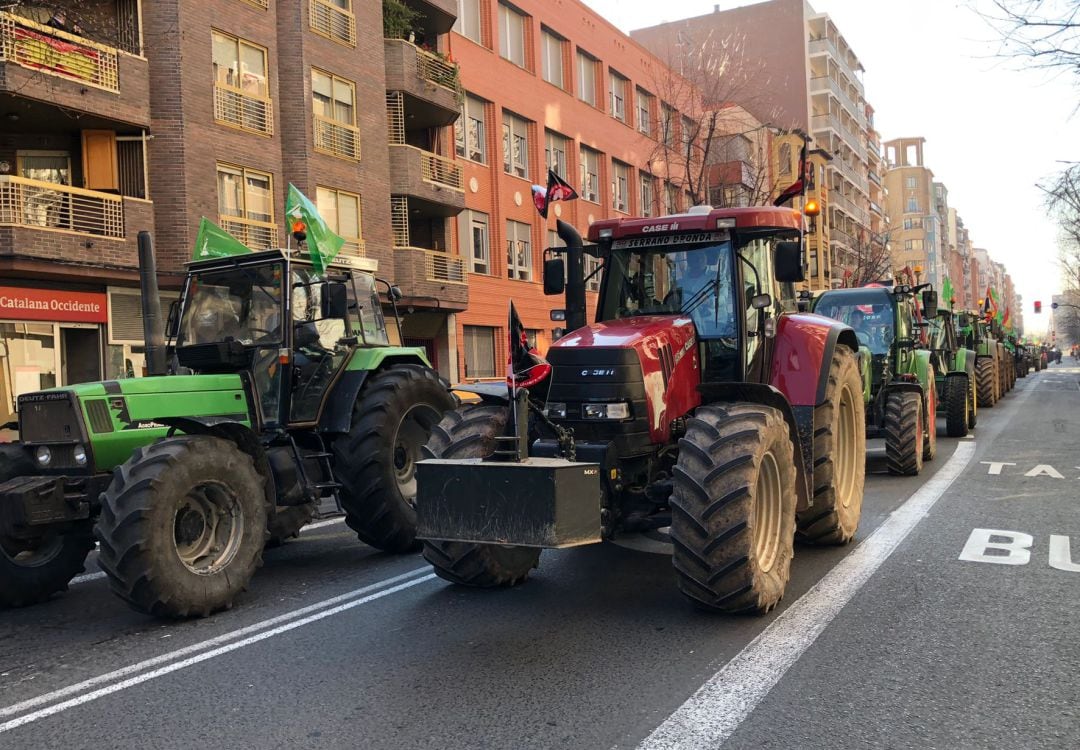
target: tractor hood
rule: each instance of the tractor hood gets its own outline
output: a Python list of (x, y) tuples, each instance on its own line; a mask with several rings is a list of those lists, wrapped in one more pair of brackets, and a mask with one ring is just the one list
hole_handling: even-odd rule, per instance
[(694, 329), (690, 317), (669, 315), (633, 317), (596, 323), (572, 332), (552, 344), (552, 348), (573, 347), (610, 347), (619, 348), (632, 347), (636, 349), (646, 348), (646, 342), (651, 342), (654, 347), (664, 342), (672, 344), (677, 341), (681, 343), (693, 337)]
[(117, 395), (153, 395), (199, 393), (218, 391), (240, 391), (242, 387), (240, 376), (235, 374), (222, 374), (218, 375), (191, 375), (157, 376), (106, 381), (73, 385), (53, 390), (67, 390), (75, 392), (78, 397), (87, 397)]

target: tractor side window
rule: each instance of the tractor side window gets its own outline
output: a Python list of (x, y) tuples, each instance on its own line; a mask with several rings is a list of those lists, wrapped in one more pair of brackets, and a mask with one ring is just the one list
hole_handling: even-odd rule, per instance
[[(354, 278), (356, 294), (356, 299), (351, 301), (357, 302), (363, 340), (367, 345), (389, 345), (388, 335), (380, 301), (373, 276), (366, 274), (356, 274)], [(349, 286), (350, 294), (353, 286)]]
[(321, 312), (324, 279), (305, 267), (297, 266), (293, 270), (291, 305), (293, 332), (293, 377), (292, 400), (289, 412), (291, 422), (310, 422), (317, 418), (326, 391), (351, 350), (343, 341), (346, 336), (346, 321), (342, 318), (323, 318)]

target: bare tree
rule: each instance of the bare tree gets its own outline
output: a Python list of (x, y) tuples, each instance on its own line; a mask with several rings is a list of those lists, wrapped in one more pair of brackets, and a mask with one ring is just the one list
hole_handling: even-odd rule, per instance
[[(878, 234), (862, 231), (853, 236), (849, 249), (845, 254), (844, 263), (845, 270), (843, 278), (844, 287), (858, 287), (884, 279), (892, 276), (892, 261), (889, 246), (889, 233)], [(834, 258), (834, 265), (839, 264), (839, 259)]]
[(986, 10), (979, 10), (982, 16), (1001, 37), (999, 56), (1024, 60), (1031, 67), (1066, 73), (1080, 78), (1080, 0), (990, 0)]
[(661, 102), (656, 145), (650, 154), (646, 170), (686, 191), (694, 204), (708, 203), (710, 181), (723, 157), (742, 138), (753, 143), (750, 165), (753, 173), (764, 170), (751, 186), (756, 198), (767, 180), (769, 160), (767, 149), (758, 148), (759, 139), (768, 127), (747, 112), (768, 83), (762, 66), (752, 64), (745, 53), (743, 36), (736, 34), (721, 36), (711, 31), (698, 40), (690, 29), (678, 31), (676, 43), (660, 56), (664, 63), (654, 70), (652, 85)]

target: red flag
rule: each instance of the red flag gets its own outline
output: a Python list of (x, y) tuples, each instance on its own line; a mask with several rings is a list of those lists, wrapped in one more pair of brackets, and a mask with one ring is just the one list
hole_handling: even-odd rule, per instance
[(774, 206), (781, 206), (794, 198), (805, 194), (805, 187), (807, 179), (807, 145), (805, 139), (800, 154), (798, 173), (796, 181), (783, 191), (774, 201)]
[(551, 366), (536, 350), (530, 347), (526, 331), (511, 300), (509, 307), (508, 324), (508, 341), (507, 382), (512, 400), (516, 388), (529, 388), (544, 380), (551, 371)]
[(578, 198), (578, 194), (571, 185), (549, 168), (547, 185), (546, 190), (542, 190), (538, 185), (533, 185), (533, 196), (534, 202), (541, 216), (546, 219), (548, 208), (553, 201), (569, 201)]

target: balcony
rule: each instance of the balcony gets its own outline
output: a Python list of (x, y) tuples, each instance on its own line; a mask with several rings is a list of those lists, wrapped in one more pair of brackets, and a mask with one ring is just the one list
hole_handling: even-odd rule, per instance
[(272, 102), (267, 98), (251, 95), (239, 89), (216, 82), (214, 89), (214, 119), (218, 122), (244, 131), (267, 136), (273, 136), (273, 119)]
[(228, 215), (219, 215), (219, 225), (224, 229), (250, 248), (257, 250), (274, 248), (280, 246), (277, 226), (275, 223)]
[(862, 226), (867, 226), (869, 219), (867, 212), (859, 207), (853, 200), (845, 196), (835, 189), (830, 194), (830, 201), (834, 207), (842, 211)]
[(850, 97), (844, 87), (836, 80), (829, 76), (816, 76), (810, 78), (810, 94), (831, 93), (845, 107), (860, 126), (866, 128), (865, 108), (860, 108), (857, 102)]
[(464, 183), (461, 166), (453, 160), (407, 144), (390, 144), (391, 194), (404, 195), (416, 200), (424, 212), (433, 215), (447, 217), (456, 215), (465, 208)]
[(408, 111), (410, 129), (421, 128), (442, 127), (453, 123), (459, 115), (459, 99), (461, 91), (457, 66), (441, 57), (400, 39), (384, 39), (386, 84), (387, 90), (402, 93), (404, 97), (403, 107)]
[(448, 33), (457, 19), (458, 5), (457, 0), (404, 0), (405, 4), (421, 13), (418, 30), (422, 32), (425, 38), (431, 39), (438, 35)]
[(348, 47), (355, 47), (357, 42), (356, 20), (355, 16), (351, 11), (339, 7), (325, 0), (309, 0), (309, 21), (311, 30), (318, 34)]
[(330, 119), (319, 115), (313, 115), (314, 147), (317, 152), (353, 161), (360, 161), (360, 133), (357, 127)]
[(828, 55), (836, 61), (842, 68), (847, 75), (854, 80), (858, 80), (855, 74), (855, 70), (851, 65), (849, 58), (837, 48), (834, 41), (826, 36), (820, 38), (810, 39), (808, 45), (808, 52), (811, 57), (824, 54)]
[(866, 150), (863, 136), (856, 132), (845, 124), (837, 113), (812, 114), (811, 125), (813, 131), (831, 130), (842, 139), (846, 146), (862, 160), (866, 160)]
[(0, 91), (51, 104), (78, 112), (98, 115), (109, 120), (148, 126), (150, 122), (149, 101), (149, 71), (146, 59), (110, 46), (6, 12), (0, 12)]
[(465, 262), (461, 257), (430, 249), (406, 246), (394, 246), (395, 266), (394, 282), (401, 288), (405, 297), (430, 298), (438, 299), (438, 308), (449, 311), (461, 311), (468, 307), (468, 288)]
[(28, 227), (120, 239), (125, 239), (124, 202), (122, 196), (18, 177), (3, 175), (0, 179), (0, 225)]

